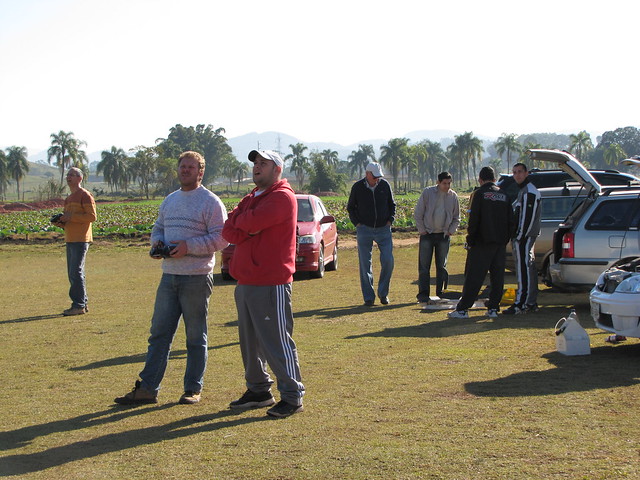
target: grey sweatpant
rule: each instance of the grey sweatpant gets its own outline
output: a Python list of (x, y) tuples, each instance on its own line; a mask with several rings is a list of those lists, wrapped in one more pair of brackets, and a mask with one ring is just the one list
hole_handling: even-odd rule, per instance
[(305, 389), (302, 383), (296, 346), (292, 337), (293, 327), (293, 318), (291, 302), (291, 284), (264, 286), (238, 285), (235, 290), (235, 298), (238, 316), (240, 348), (245, 369), (246, 388), (255, 392), (267, 392), (273, 383), (266, 368), (267, 363), (277, 378), (277, 387), (280, 392), (282, 400), (294, 405), (301, 405)]

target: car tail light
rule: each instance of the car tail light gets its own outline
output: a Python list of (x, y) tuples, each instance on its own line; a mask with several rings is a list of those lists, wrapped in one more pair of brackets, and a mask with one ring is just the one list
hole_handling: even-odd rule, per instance
[(575, 238), (574, 233), (564, 233), (562, 240), (562, 258), (574, 258), (575, 254), (574, 248), (575, 246)]

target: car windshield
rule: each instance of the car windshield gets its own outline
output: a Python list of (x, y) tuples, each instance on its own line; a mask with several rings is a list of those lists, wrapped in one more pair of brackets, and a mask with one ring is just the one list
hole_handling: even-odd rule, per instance
[(298, 209), (297, 222), (310, 222), (314, 220), (314, 216), (312, 207), (309, 199), (297, 199)]

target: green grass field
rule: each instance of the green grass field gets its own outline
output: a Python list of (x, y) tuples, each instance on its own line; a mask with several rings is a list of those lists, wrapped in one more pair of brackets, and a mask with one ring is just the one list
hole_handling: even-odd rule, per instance
[[(295, 335), (306, 389), (305, 412), (283, 420), (270, 420), (262, 409), (236, 414), (226, 407), (245, 390), (238, 343), (232, 283), (221, 281), (217, 266), (210, 318), (210, 354), (202, 403), (192, 406), (178, 405), (185, 363), (184, 330), (176, 337), (158, 405), (125, 408), (113, 405), (113, 398), (130, 390), (144, 362), (151, 311), (160, 272), (160, 263), (149, 259), (147, 246), (120, 242), (94, 244), (88, 253), (87, 268), (91, 313), (80, 317), (62, 317), (59, 312), (68, 307), (64, 244), (0, 244), (0, 409), (0, 476), (24, 479), (330, 479), (602, 479), (639, 478), (639, 435), (635, 430), (640, 399), (639, 346), (634, 338), (616, 347), (604, 343), (605, 333), (593, 328), (586, 294), (558, 294), (544, 288), (538, 301), (544, 308), (537, 314), (489, 319), (476, 310), (468, 320), (447, 320), (445, 312), (425, 312), (416, 307), (417, 247), (397, 248), (390, 306), (363, 307), (358, 283), (356, 250), (342, 249), (339, 269), (319, 280), (297, 279), (294, 284)], [(559, 317), (566, 316), (572, 305), (591, 335), (592, 355), (568, 358), (556, 352), (553, 328)], [(450, 260), (451, 290), (461, 290), (464, 251), (455, 245)]]

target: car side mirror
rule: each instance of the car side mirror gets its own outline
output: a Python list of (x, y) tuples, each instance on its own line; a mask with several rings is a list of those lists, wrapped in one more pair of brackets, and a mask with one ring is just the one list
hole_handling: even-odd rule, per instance
[(320, 224), (330, 223), (335, 222), (335, 220), (334, 216), (330, 215), (327, 215), (321, 218), (323, 219), (320, 220)]

